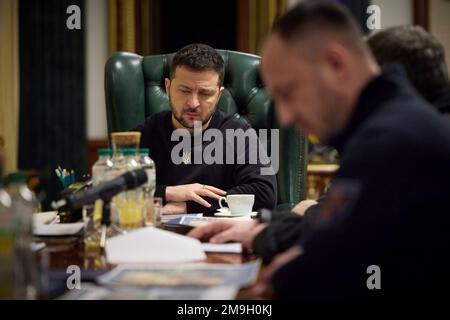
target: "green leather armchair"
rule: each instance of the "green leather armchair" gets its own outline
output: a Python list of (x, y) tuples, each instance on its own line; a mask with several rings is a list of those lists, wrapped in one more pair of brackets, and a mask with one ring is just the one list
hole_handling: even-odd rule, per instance
[[(108, 132), (129, 130), (141, 122), (152, 113), (170, 109), (164, 85), (164, 79), (169, 77), (170, 67), (174, 54), (147, 56), (143, 57), (133, 53), (117, 52), (108, 59), (105, 69), (105, 86)], [(224, 91), (218, 104), (220, 110), (250, 123), (254, 129), (265, 129), (279, 128), (271, 99), (264, 88), (259, 75), (260, 57), (245, 53), (223, 50), (217, 50), (225, 60)], [(278, 209), (288, 209), (306, 197), (306, 175), (307, 141), (293, 129), (280, 129), (280, 141), (279, 170), (277, 175), (278, 187)]]

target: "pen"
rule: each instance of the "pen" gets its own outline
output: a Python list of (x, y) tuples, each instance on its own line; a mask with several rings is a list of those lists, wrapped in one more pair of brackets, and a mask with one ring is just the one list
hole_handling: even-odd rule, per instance
[(59, 180), (64, 187), (64, 183), (62, 178), (61, 173), (58, 169), (55, 169), (55, 172)]

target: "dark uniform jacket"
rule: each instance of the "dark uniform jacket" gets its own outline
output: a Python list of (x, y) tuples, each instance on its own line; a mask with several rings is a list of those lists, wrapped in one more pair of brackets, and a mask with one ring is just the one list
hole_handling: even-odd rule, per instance
[[(322, 201), (304, 219), (290, 215), (284, 215), (255, 240), (254, 247), (261, 248), (261, 241), (271, 245), (279, 250), (296, 243), (304, 249), (303, 254), (277, 271), (272, 279), (275, 295), (279, 298), (304, 298), (308, 299), (339, 298), (362, 298), (375, 295), (385, 297), (427, 297), (440, 293), (440, 289), (448, 288), (449, 280), (448, 276), (450, 248), (450, 127), (447, 121), (411, 88), (401, 70), (390, 67), (369, 83), (362, 91), (348, 126), (342, 133), (332, 139), (330, 144), (340, 152), (341, 157), (340, 168), (335, 177), (333, 184)], [(268, 240), (268, 235), (280, 234), (280, 228), (285, 230), (284, 237), (291, 227), (296, 236)]]

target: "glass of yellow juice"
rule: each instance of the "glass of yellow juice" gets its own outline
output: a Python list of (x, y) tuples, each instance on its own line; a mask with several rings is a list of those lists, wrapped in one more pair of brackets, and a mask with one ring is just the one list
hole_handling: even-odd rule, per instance
[(133, 199), (117, 199), (115, 202), (118, 211), (119, 225), (121, 229), (127, 230), (131, 230), (139, 228), (143, 226), (143, 205), (142, 201), (137, 201)]

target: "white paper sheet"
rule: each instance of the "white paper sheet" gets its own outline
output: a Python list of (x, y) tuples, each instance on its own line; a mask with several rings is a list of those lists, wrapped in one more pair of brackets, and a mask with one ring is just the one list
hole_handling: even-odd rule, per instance
[(216, 253), (242, 253), (242, 247), (241, 243), (226, 243), (222, 244), (210, 243), (202, 243), (202, 247), (205, 252)]
[(73, 235), (78, 233), (83, 227), (85, 223), (79, 222), (75, 223), (67, 223), (43, 225), (35, 225), (33, 229), (33, 234), (37, 236), (58, 236)]
[(113, 264), (126, 263), (168, 263), (181, 262), (200, 261), (207, 258), (198, 240), (177, 234), (171, 232), (150, 227), (146, 227), (107, 240), (105, 248), (108, 262)]

